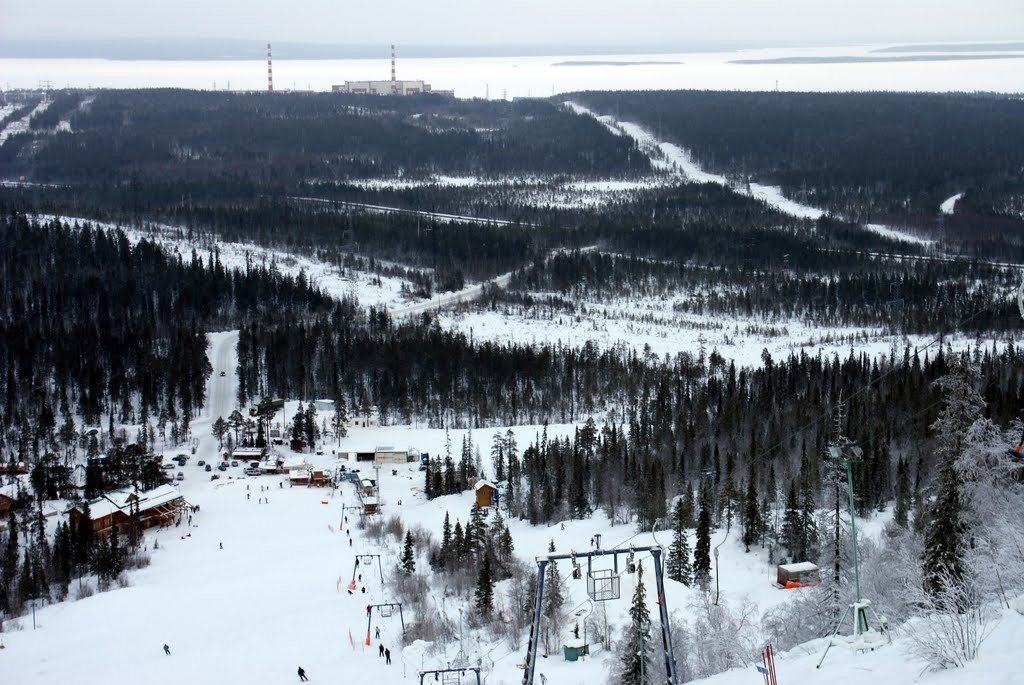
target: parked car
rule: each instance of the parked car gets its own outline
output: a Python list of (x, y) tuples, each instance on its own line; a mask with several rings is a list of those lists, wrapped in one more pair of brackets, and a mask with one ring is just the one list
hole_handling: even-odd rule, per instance
[(205, 460), (199, 460), (197, 463), (198, 466), (203, 466), (206, 464)]
[(220, 475), (218, 474), (212, 474), (210, 479), (211, 481), (216, 480), (220, 478)]
[(316, 454), (319, 455), (323, 455), (323, 453), (324, 453), (322, 448), (317, 448), (316, 450)]
[(237, 467), (239, 464), (240, 463), (236, 460), (232, 460), (229, 464), (233, 467)]
[(249, 463), (249, 467), (254, 469), (258, 469), (259, 467), (259, 462), (257, 461), (253, 461)]
[(178, 471), (176, 478), (179, 481), (181, 481), (185, 479), (183, 472)]
[(225, 371), (221, 371), (219, 375), (221, 376), (219, 377), (224, 377), (226, 376), (226, 372)]
[(209, 472), (210, 471), (212, 470), (212, 466), (210, 464), (206, 464), (205, 467), (205, 471)]
[(166, 470), (174, 470), (176, 467), (176, 465), (172, 463), (167, 463), (162, 465), (162, 468)]
[(225, 463), (222, 463), (217, 466), (218, 470), (222, 471), (226, 471), (228, 467)]
[(244, 470), (244, 474), (247, 476), (259, 476), (263, 473), (257, 468), (249, 467)]

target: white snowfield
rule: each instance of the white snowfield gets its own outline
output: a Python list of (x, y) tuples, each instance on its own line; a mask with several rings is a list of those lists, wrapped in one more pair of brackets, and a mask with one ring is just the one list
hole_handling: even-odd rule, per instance
[(435, 212), (372, 204), (312, 197), (288, 196), (289, 200), (337, 206), (344, 208), (356, 209), (380, 213), (393, 213), (419, 216), (443, 222), (462, 222), (486, 224), (501, 226), (534, 226), (534, 224), (505, 220)]

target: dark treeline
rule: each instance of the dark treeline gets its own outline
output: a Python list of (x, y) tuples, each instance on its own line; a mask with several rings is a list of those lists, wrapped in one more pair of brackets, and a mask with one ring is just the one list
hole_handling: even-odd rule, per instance
[[(1017, 286), (1015, 271), (971, 262), (877, 258), (857, 253), (845, 255), (845, 263), (829, 269), (828, 275), (794, 269), (760, 270), (657, 261), (605, 252), (559, 252), (546, 259), (540, 259), (514, 274), (508, 290), (519, 293), (554, 292), (562, 296), (556, 301), (540, 300), (536, 304), (561, 304), (570, 311), (579, 310), (581, 300), (599, 301), (612, 298), (674, 297), (673, 311), (700, 315), (762, 318), (772, 322), (804, 319), (821, 326), (879, 326), (891, 333), (911, 334), (953, 330), (974, 333), (1018, 329), (1019, 312), (1008, 296)], [(489, 290), (485, 306), (499, 300), (529, 304), (516, 293), (505, 299), (499, 291)]]
[(33, 131), (54, 129), (61, 120), (69, 115), (74, 108), (78, 106), (83, 96), (75, 91), (60, 91), (52, 100), (45, 110), (32, 116), (29, 123)]
[(24, 460), (46, 449), (58, 415), (78, 414), (89, 425), (106, 418), (111, 422), (134, 424), (148, 417), (186, 425), (204, 400), (205, 382), (211, 368), (206, 357), (206, 331), (237, 326), (244, 319), (269, 310), (279, 316), (298, 311), (301, 316), (326, 307), (328, 299), (305, 283), (256, 266), (244, 272), (225, 269), (215, 253), (184, 258), (167, 254), (157, 245), (144, 240), (132, 246), (123, 233), (28, 222), (23, 216), (4, 215), (0, 223), (0, 271), (4, 274), (0, 314), (0, 416), (7, 427), (16, 427), (16, 444), (3, 444), (12, 459)]
[[(860, 221), (877, 221), (921, 213), (934, 217), (941, 202), (954, 193), (991, 193), (1010, 181), (1019, 184), (1024, 178), (1020, 161), (1024, 156), (1024, 134), (1016, 124), (1024, 115), (1024, 104), (1019, 98), (991, 94), (715, 92), (711, 91), (658, 91), (654, 92), (589, 92), (572, 96), (601, 112), (638, 122), (659, 135), (691, 149), (702, 164), (722, 173), (779, 184), (792, 196)], [(1006, 203), (1004, 194), (996, 206)]]
[[(878, 359), (852, 353), (847, 358), (795, 355), (776, 361), (765, 352), (762, 369), (738, 369), (713, 353), (708, 359), (670, 364), (648, 376), (639, 395), (631, 396), (624, 416), (599, 428), (592, 421), (577, 430), (575, 438), (548, 438), (546, 430), (520, 453), (505, 445), (505, 438), (497, 434), (485, 475), (511, 484), (502, 505), (509, 513), (543, 525), (569, 518), (584, 518), (599, 508), (618, 521), (636, 520), (644, 530), (667, 521), (669, 503), (678, 495), (686, 505), (685, 527), (694, 527), (699, 505), (706, 507), (716, 523), (755, 528), (757, 541), (771, 529), (769, 512), (796, 508), (811, 512), (832, 507), (837, 471), (825, 448), (834, 438), (834, 415), (840, 395), (846, 400), (842, 433), (864, 448), (864, 460), (854, 468), (857, 511), (866, 516), (896, 502), (898, 523), (905, 525), (910, 510), (921, 525), (931, 480), (940, 463), (932, 426), (941, 409), (940, 392), (933, 382), (948, 372), (950, 355), (939, 348), (933, 356), (906, 349)], [(1022, 409), (1024, 372), (1019, 352), (1012, 346), (1003, 353), (975, 349), (971, 355), (981, 370), (981, 392), (987, 404), (985, 416), (1004, 426)], [(462, 466), (457, 464), (451, 480), (446, 462), (436, 464), (434, 494), (460, 490)], [(819, 550), (806, 538), (802, 550), (789, 543), (790, 552), (814, 560)], [(469, 461), (469, 477), (479, 476)], [(813, 527), (813, 518), (802, 525)]]
[[(223, 191), (233, 187), (237, 196), (258, 188), (294, 188), (304, 181), (439, 173), (485, 175), (565, 173), (600, 176), (648, 172), (649, 162), (628, 139), (611, 135), (601, 125), (543, 100), (519, 102), (460, 100), (428, 95), (404, 98), (375, 98), (326, 93), (229, 93), (165, 89), (157, 90), (99, 91), (89, 107), (72, 115), (73, 136), (35, 137), (30, 134), (11, 137), (0, 150), (0, 176), (26, 176), (35, 181), (84, 183), (94, 186), (118, 186), (127, 179), (179, 185), (179, 195), (210, 179), (220, 179)], [(77, 94), (59, 93), (53, 106), (70, 103)]]

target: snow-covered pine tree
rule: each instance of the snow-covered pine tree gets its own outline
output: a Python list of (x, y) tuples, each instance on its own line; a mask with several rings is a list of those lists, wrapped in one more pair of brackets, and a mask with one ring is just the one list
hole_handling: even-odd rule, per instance
[(694, 554), (693, 573), (694, 582), (698, 584), (705, 589), (710, 581), (711, 564), (710, 549), (711, 521), (709, 507), (707, 502), (706, 493), (701, 496), (701, 505), (697, 523)]
[(483, 559), (479, 569), (476, 589), (475, 594), (475, 606), (485, 617), (490, 616), (493, 607), (494, 583), (492, 575), (490, 557), (490, 550), (485, 550), (483, 554)]
[(760, 540), (763, 526), (757, 493), (757, 476), (756, 461), (752, 459), (750, 464), (746, 494), (744, 500), (744, 513), (743, 517), (744, 529), (742, 538), (745, 548), (745, 552), (749, 552), (751, 545), (756, 545)]
[(952, 458), (947, 457), (942, 466), (936, 500), (931, 508), (924, 540), (925, 544), (922, 559), (923, 581), (925, 589), (931, 596), (937, 598), (943, 595), (947, 583), (961, 584), (964, 579), (965, 540), (967, 527), (965, 521), (965, 507), (961, 497), (959, 479)]
[(801, 512), (797, 498), (795, 481), (791, 480), (786, 500), (781, 536), (782, 545), (786, 548), (790, 560), (795, 561), (800, 554), (801, 526)]
[(968, 526), (965, 518), (966, 506), (961, 497), (959, 474), (956, 469), (956, 461), (967, 447), (966, 438), (969, 429), (983, 414), (985, 403), (977, 388), (980, 383), (980, 370), (963, 355), (954, 356), (949, 373), (935, 381), (935, 385), (942, 391), (943, 405), (936, 420), (931, 426), (936, 434), (937, 443), (935, 451), (942, 461), (935, 501), (929, 511), (922, 562), (925, 590), (934, 597), (941, 595), (947, 582), (961, 583), (964, 578), (964, 561)]
[(619, 682), (623, 685), (649, 685), (652, 679), (651, 656), (653, 652), (651, 636), (651, 618), (646, 603), (644, 583), (642, 579), (643, 569), (642, 565), (637, 565), (637, 581), (630, 612), (631, 622), (621, 644)]
[(405, 536), (404, 547), (401, 559), (400, 567), (405, 574), (410, 575), (414, 573), (416, 565), (415, 560), (415, 556), (414, 541), (411, 532), (407, 531)]
[[(558, 571), (557, 562), (553, 561), (548, 563), (545, 575), (544, 596), (542, 608), (542, 614), (545, 620), (545, 626), (543, 632), (546, 652), (550, 653), (557, 649), (557, 645), (563, 619), (564, 596), (562, 592), (560, 575)], [(549, 553), (555, 553), (555, 546), (552, 539), (549, 545)]]
[(673, 541), (670, 547), (667, 562), (667, 572), (669, 578), (688, 586), (692, 579), (692, 573), (690, 557), (691, 551), (689, 545), (685, 526), (686, 520), (686, 506), (684, 501), (681, 497), (676, 503), (673, 513)]

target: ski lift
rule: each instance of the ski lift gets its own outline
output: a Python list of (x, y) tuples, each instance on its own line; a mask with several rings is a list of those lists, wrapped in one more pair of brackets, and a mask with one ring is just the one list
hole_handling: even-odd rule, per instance
[(631, 545), (629, 554), (627, 555), (626, 564), (626, 568), (627, 572), (631, 574), (636, 572), (635, 554)]
[(590, 599), (596, 602), (600, 602), (620, 598), (620, 578), (610, 569), (599, 569), (588, 572), (587, 581), (587, 592)]
[(379, 607), (379, 612), (381, 617), (385, 618), (389, 618), (393, 616), (393, 609), (392, 605), (384, 605)]
[(365, 555), (360, 557), (361, 565), (366, 565), (368, 566), (372, 564), (373, 558), (371, 555)]
[(582, 575), (580, 567), (575, 554), (573, 553), (571, 558), (571, 562), (573, 567), (572, 574), (572, 578), (577, 580), (581, 579)]

